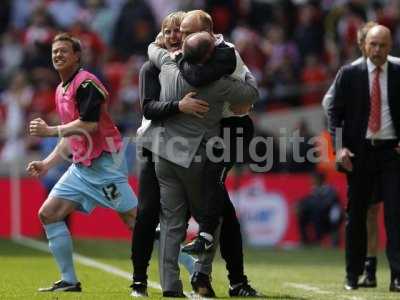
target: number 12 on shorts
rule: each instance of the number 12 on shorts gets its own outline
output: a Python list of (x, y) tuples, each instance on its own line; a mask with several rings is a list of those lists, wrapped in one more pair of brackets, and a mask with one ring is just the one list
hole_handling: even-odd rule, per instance
[(110, 184), (102, 188), (104, 194), (107, 199), (107, 200), (111, 201), (115, 201), (120, 195), (119, 191), (117, 190), (117, 186), (113, 183)]

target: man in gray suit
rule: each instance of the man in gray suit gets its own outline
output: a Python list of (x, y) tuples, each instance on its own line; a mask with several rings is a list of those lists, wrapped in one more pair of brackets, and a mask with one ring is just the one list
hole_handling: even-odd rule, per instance
[[(161, 197), (161, 207), (160, 222), (161, 226), (160, 247), (160, 276), (163, 291), (175, 296), (182, 295), (182, 284), (179, 277), (179, 269), (177, 260), (180, 246), (185, 237), (186, 227), (186, 216), (189, 208), (195, 206), (197, 211), (201, 211), (204, 199), (202, 196), (205, 188), (203, 184), (204, 168), (207, 152), (211, 152), (211, 147), (205, 147), (208, 140), (219, 135), (219, 122), (222, 116), (222, 111), (225, 100), (235, 104), (246, 102), (253, 103), (258, 99), (258, 93), (254, 77), (248, 72), (245, 83), (228, 76), (199, 89), (194, 89), (183, 79), (176, 64), (167, 51), (152, 44), (149, 47), (149, 59), (161, 70), (160, 75), (161, 90), (160, 101), (170, 101), (183, 98), (181, 97), (191, 91), (196, 91), (197, 97), (209, 103), (209, 112), (201, 118), (189, 115), (177, 115), (166, 120), (160, 124), (153, 123), (144, 133), (141, 141), (144, 147), (150, 150), (157, 155), (156, 170), (160, 185)], [(184, 43), (184, 54), (195, 53), (191, 58), (191, 63), (204, 63), (213, 51), (214, 39), (209, 33), (201, 32), (188, 36)]]

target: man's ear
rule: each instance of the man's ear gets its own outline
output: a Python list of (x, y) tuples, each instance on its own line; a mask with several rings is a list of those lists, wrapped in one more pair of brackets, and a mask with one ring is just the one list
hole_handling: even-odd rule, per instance
[(77, 59), (77, 63), (80, 63), (81, 61), (82, 52), (76, 52)]

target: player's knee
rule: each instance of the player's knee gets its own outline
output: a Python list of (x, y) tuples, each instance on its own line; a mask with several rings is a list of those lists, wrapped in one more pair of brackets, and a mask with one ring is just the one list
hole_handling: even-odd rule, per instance
[(133, 229), (136, 223), (137, 211), (137, 209), (135, 208), (127, 212), (120, 214), (121, 217), (124, 223), (131, 229)]
[(51, 210), (50, 210), (44, 206), (43, 206), (39, 209), (38, 216), (42, 224), (48, 224), (52, 222), (54, 218), (54, 215)]

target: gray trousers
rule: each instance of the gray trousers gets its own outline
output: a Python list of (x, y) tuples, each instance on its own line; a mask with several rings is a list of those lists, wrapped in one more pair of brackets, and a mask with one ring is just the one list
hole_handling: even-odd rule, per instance
[[(204, 190), (204, 170), (205, 158), (198, 162), (194, 161), (189, 168), (185, 168), (159, 157), (155, 164), (155, 168), (160, 187), (160, 201), (161, 205), (160, 216), (160, 242), (159, 265), (160, 281), (163, 291), (182, 291), (183, 287), (180, 278), (180, 272), (178, 262), (178, 257), (181, 245), (185, 238), (187, 226), (187, 219), (190, 200), (200, 204)], [(199, 256), (199, 259), (195, 266), (195, 270), (207, 274), (211, 274), (211, 267), (215, 252), (216, 244), (213, 250), (209, 253)], [(203, 157), (206, 155), (204, 150), (199, 148), (199, 155)], [(219, 241), (219, 229), (214, 236), (215, 241)]]

